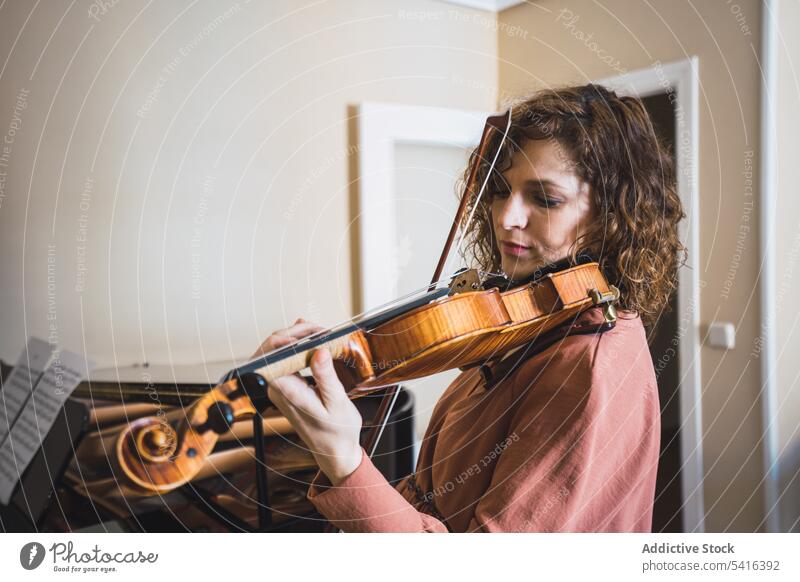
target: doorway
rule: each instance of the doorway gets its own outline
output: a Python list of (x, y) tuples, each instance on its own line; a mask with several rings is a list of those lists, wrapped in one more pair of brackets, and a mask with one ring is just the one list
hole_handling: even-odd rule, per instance
[[(677, 298), (673, 295), (667, 308), (660, 316), (653, 328), (647, 330), (650, 351), (656, 373), (661, 411), (661, 441), (652, 526), (652, 532), (684, 532), (683, 499), (681, 490), (682, 474), (680, 431), (681, 426), (680, 405), (680, 355), (675, 348), (680, 339), (677, 310)], [(674, 158), (676, 154), (676, 138), (675, 107), (667, 92), (641, 98), (652, 121), (659, 140), (667, 147)]]
[(651, 353), (656, 371), (661, 409), (661, 453), (657, 478), (652, 530), (656, 532), (704, 532), (704, 524), (701, 386), (700, 382), (699, 261), (699, 214), (698, 171), (699, 149), (698, 123), (699, 65), (696, 56), (668, 64), (655, 62), (651, 67), (596, 81), (622, 95), (634, 95), (642, 100), (653, 121), (656, 134), (674, 153), (677, 190), (687, 217), (679, 225), (679, 237), (688, 250), (687, 264), (678, 271), (678, 291), (654, 328), (647, 330)]

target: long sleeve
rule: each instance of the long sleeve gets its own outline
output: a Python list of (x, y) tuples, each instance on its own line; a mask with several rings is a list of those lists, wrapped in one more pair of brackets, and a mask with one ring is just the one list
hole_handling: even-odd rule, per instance
[(427, 514), (416, 510), (385, 478), (374, 465), (362, 448), (362, 460), (358, 468), (336, 487), (324, 488), (313, 486), (309, 491), (308, 498), (323, 515), (337, 528), (351, 532), (448, 532), (447, 528), (442, 522)]
[[(650, 531), (660, 436), (660, 410), (655, 376), (640, 321), (622, 322), (601, 337), (576, 336), (526, 362), (508, 379), (487, 391), (474, 375), (453, 383), (437, 405), (421, 452), (417, 475), (425, 503), (408, 502), (413, 497), (407, 489), (395, 490), (364, 454), (359, 468), (336, 488), (310, 490), (309, 499), (334, 525), (347, 532), (461, 532)], [(447, 523), (417, 509), (430, 504)]]
[(474, 516), (465, 531), (520, 531), (539, 532), (570, 531), (649, 531), (659, 445), (659, 409), (655, 384), (644, 376), (622, 369), (617, 362), (599, 357), (590, 365), (585, 361), (567, 366), (555, 362), (530, 385), (523, 370), (516, 385), (520, 390), (509, 430), (508, 445), (499, 456), (488, 488), (476, 504)]

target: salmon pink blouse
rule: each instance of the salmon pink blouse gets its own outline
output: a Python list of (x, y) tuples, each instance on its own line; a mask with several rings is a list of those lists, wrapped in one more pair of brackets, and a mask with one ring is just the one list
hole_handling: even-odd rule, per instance
[[(464, 372), (448, 387), (435, 408), (421, 448), (415, 473), (392, 487), (363, 452), (361, 465), (337, 487), (313, 486), (308, 495), (311, 502), (335, 527), (352, 532), (650, 532), (660, 440), (660, 412), (656, 378), (641, 318), (621, 310), (615, 328), (601, 333), (570, 335), (521, 362), (499, 381), (489, 383), (477, 368)], [(593, 308), (580, 315), (575, 324), (603, 323), (602, 310)]]

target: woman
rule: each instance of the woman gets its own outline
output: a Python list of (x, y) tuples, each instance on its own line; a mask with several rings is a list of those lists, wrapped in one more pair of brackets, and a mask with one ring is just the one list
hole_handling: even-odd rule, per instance
[[(656, 380), (643, 325), (654, 324), (676, 286), (676, 273), (683, 249), (676, 228), (684, 213), (675, 191), (672, 162), (657, 138), (641, 101), (592, 85), (539, 92), (515, 107), (510, 130), (469, 233), (471, 253), (486, 271), (502, 271), (514, 282), (524, 281), (552, 263), (575, 263), (583, 255), (598, 260), (608, 281), (620, 288), (619, 317), (613, 329), (601, 333), (605, 319), (600, 308), (590, 309), (559, 331), (560, 339), (510, 366), (500, 362), (485, 375), (474, 369), (461, 374), (444, 393), (435, 408), (422, 446), (416, 472), (393, 488), (376, 469), (359, 444), (361, 417), (345, 394), (326, 349), (314, 353), (311, 363), (316, 389), (297, 376), (282, 377), (270, 386), (270, 397), (308, 445), (330, 483), (310, 489), (309, 498), (334, 525), (346, 531), (428, 531), (650, 531), (659, 448), (660, 414)], [(300, 319), (292, 327), (273, 333), (256, 353), (276, 349), (320, 328)], [(477, 163), (484, 178), (490, 164), (473, 153), (469, 167)], [(489, 158), (501, 141), (496, 135)], [(597, 333), (568, 333), (580, 329)]]

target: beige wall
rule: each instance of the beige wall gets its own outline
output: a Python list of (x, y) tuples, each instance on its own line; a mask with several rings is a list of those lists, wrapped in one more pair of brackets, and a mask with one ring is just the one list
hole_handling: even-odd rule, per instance
[[(700, 264), (693, 265), (706, 285), (701, 294), (701, 319), (705, 324), (715, 319), (734, 322), (737, 327), (736, 349), (728, 352), (702, 348), (702, 370), (706, 521), (707, 531), (752, 531), (760, 528), (764, 510), (761, 438), (760, 364), (753, 348), (759, 331), (759, 301), (756, 280), (759, 259), (758, 218), (758, 193), (755, 189), (755, 208), (749, 215), (749, 232), (740, 243), (738, 237), (746, 212), (745, 156), (747, 151), (754, 151), (754, 185), (758, 185), (759, 109), (759, 74), (755, 56), (760, 52), (760, 9), (757, 0), (740, 0), (732, 10), (725, 2), (689, 2), (670, 0), (632, 2), (625, 0), (546, 0), (505, 10), (500, 18), (509, 27), (520, 27), (521, 34), (499, 34), (499, 86), (502, 92), (513, 95), (551, 84), (581, 83), (633, 70), (698, 55), (700, 63)], [(738, 260), (737, 244), (744, 247)]]
[(776, 49), (777, 83), (777, 190), (775, 248), (776, 287), (775, 292), (776, 388), (776, 396), (778, 439), (777, 443), (780, 492), (786, 491), (781, 500), (782, 530), (800, 531), (800, 381), (798, 374), (797, 354), (800, 354), (800, 309), (796, 303), (800, 293), (800, 199), (797, 194), (800, 181), (800, 57), (800, 39), (797, 34), (797, 25), (800, 21), (800, 5), (796, 2), (781, 2), (779, 10), (779, 36)]
[[(731, 353), (702, 348), (703, 414), (707, 530), (751, 531), (761, 526), (763, 507), (758, 332), (758, 190), (747, 236), (738, 238), (743, 221), (745, 152), (755, 151), (753, 182), (758, 184), (760, 10), (757, 0), (737, 0), (738, 13), (727, 2), (546, 0), (503, 11), (499, 28), (484, 14), (430, 0), (302, 2), (120, 2), (92, 20), (88, 0), (47, 2), (34, 9), (24, 0), (6, 0), (0, 19), (0, 55), (10, 55), (0, 78), (0, 133), (11, 140), (0, 153), (0, 238), (3, 276), (0, 285), (0, 358), (14, 359), (28, 335), (36, 334), (92, 356), (101, 366), (145, 361), (187, 363), (245, 356), (268, 332), (301, 314), (331, 324), (358, 309), (358, 266), (354, 261), (356, 197), (355, 105), (366, 100), (493, 110), (499, 100), (549, 84), (583, 82), (698, 54), (701, 63), (700, 136), (701, 243), (702, 321), (727, 320), (737, 324), (737, 347)], [(797, 422), (789, 411), (798, 409), (795, 372), (788, 360), (799, 346), (792, 319), (780, 320), (782, 420), (779, 437), (788, 468), (797, 466)], [(778, 274), (791, 270), (796, 260), (797, 207), (784, 195), (779, 220)], [(796, 156), (782, 158), (782, 193), (798, 182)], [(780, 139), (792, 141), (800, 134), (796, 125), (787, 125)], [(783, 41), (797, 44), (789, 28)]]
[(0, 54), (9, 56), (0, 87), (0, 132), (14, 131), (0, 214), (3, 277), (0, 286), (0, 358), (15, 360), (28, 335), (50, 336), (62, 346), (84, 352), (104, 366), (144, 361), (186, 363), (248, 356), (268, 332), (302, 315), (331, 325), (351, 315), (358, 304), (353, 285), (358, 274), (352, 258), (355, 208), (353, 107), (365, 100), (491, 110), (496, 96), (481, 89), (497, 79), (496, 31), (479, 13), (429, 0), (233, 2), (120, 2), (91, 18), (89, 0), (46, 2), (36, 7), (23, 0), (5, 1), (0, 18)]

